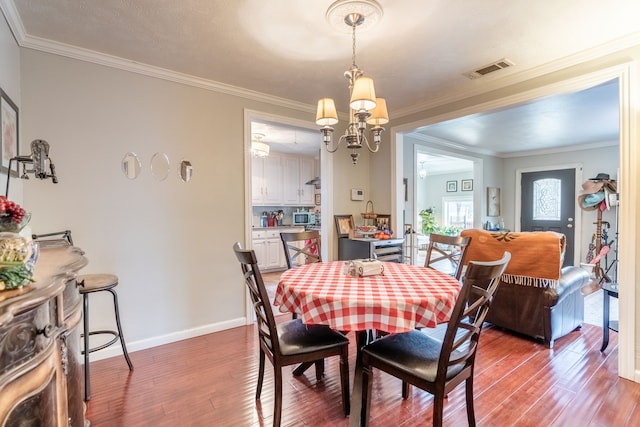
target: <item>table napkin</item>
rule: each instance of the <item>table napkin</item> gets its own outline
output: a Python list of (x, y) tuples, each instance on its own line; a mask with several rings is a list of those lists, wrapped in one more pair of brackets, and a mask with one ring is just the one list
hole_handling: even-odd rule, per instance
[(353, 265), (356, 273), (360, 276), (364, 277), (368, 276), (379, 275), (383, 273), (384, 269), (383, 263), (381, 261), (369, 259), (362, 259), (360, 260), (353, 260)]

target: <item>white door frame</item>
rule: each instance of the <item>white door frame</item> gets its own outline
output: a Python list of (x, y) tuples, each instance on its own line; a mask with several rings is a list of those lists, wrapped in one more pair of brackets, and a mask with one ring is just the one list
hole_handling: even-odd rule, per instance
[(640, 177), (640, 172), (635, 167), (640, 158), (640, 150), (637, 143), (640, 134), (637, 117), (640, 83), (636, 63), (629, 59), (629, 62), (600, 70), (581, 76), (479, 104), (405, 124), (391, 127), (390, 136), (390, 170), (392, 182), (397, 184), (391, 188), (392, 212), (396, 212), (396, 217), (401, 219), (402, 207), (399, 197), (402, 183), (403, 133), (419, 127), (484, 111), (489, 111), (545, 96), (585, 89), (615, 78), (619, 79), (620, 107), (620, 171), (619, 182), (620, 186), (619, 227), (620, 232), (619, 249), (621, 256), (618, 272), (620, 291), (625, 297), (619, 299), (619, 327), (618, 373), (621, 377), (640, 382), (640, 363), (636, 369), (636, 359), (640, 359), (640, 338), (636, 337), (637, 326), (635, 321), (637, 293), (635, 287), (639, 275), (636, 271), (636, 261), (640, 255), (636, 242), (640, 241), (640, 228), (636, 224), (636, 216), (640, 210), (640, 201), (635, 194)]

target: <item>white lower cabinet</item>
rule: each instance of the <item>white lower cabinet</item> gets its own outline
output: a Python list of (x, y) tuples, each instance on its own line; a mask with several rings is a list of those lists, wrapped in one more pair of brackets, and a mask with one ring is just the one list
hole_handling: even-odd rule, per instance
[(280, 232), (299, 232), (304, 231), (304, 227), (298, 227), (282, 228), (274, 229), (261, 229), (252, 231), (253, 248), (256, 254), (258, 265), (261, 270), (281, 270), (287, 268), (286, 258), (283, 245), (280, 236)]

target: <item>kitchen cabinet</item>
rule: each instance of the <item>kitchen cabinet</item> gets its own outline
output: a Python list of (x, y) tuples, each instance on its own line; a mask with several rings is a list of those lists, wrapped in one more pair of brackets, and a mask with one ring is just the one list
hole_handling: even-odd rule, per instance
[(315, 162), (313, 158), (301, 156), (286, 156), (283, 161), (284, 173), (284, 199), (283, 201), (285, 205), (297, 205), (308, 206), (314, 204), (314, 200), (315, 186), (305, 184), (316, 176), (314, 168)]
[(253, 230), (252, 235), (253, 242), (252, 247), (256, 254), (259, 268), (264, 271), (271, 270), (281, 270), (287, 267), (284, 249), (280, 236), (280, 232), (299, 232), (304, 231), (304, 227), (279, 227), (277, 228), (262, 228), (257, 230)]
[(403, 263), (403, 251), (404, 239), (394, 239), (382, 240), (370, 238), (339, 238), (339, 260), (365, 259), (368, 258), (377, 259), (381, 261), (399, 262)]
[(277, 153), (271, 153), (265, 158), (257, 157), (252, 157), (252, 203), (255, 205), (266, 205), (273, 206), (283, 204), (283, 185), (284, 181), (283, 166), (283, 156)]

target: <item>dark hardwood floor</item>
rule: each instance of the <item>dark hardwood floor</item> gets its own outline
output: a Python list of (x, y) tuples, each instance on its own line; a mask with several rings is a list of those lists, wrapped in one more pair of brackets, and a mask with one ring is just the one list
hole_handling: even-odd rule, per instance
[[(92, 362), (92, 399), (87, 405), (87, 417), (93, 426), (270, 426), (272, 422), (273, 386), (271, 364), (267, 365), (261, 403), (254, 400), (257, 371), (257, 339), (254, 325), (233, 329), (132, 353), (135, 370), (130, 374), (123, 357)], [(475, 376), (475, 400), (476, 418), (479, 426), (626, 426), (640, 424), (640, 385), (617, 377), (617, 333), (612, 333), (606, 353), (599, 352), (602, 336), (601, 328), (585, 324), (582, 329), (558, 340), (552, 351), (535, 341), (510, 334), (488, 326), (481, 337)], [(342, 416), (337, 358), (328, 360), (324, 380), (317, 382), (312, 368), (300, 377), (292, 377), (290, 367), (285, 372), (282, 426), (348, 426), (350, 420)], [(371, 426), (399, 426), (432, 425), (432, 396), (414, 388), (406, 401), (402, 401), (400, 381), (377, 371), (374, 377)], [(445, 426), (467, 426), (464, 399), (464, 387), (460, 386), (450, 394), (445, 404)], [(351, 387), (355, 363), (355, 336), (350, 332), (351, 345), (350, 353)]]

